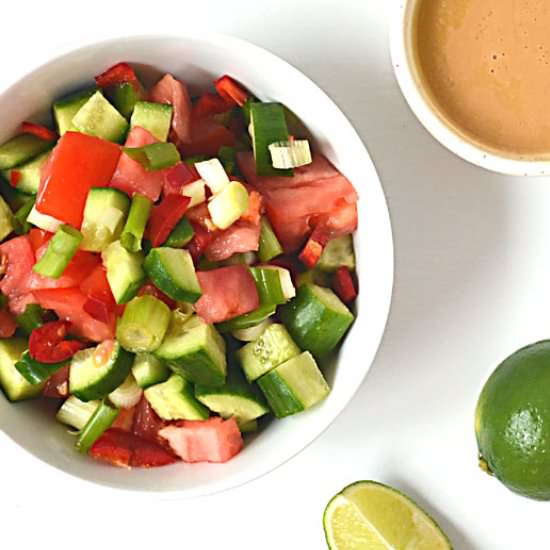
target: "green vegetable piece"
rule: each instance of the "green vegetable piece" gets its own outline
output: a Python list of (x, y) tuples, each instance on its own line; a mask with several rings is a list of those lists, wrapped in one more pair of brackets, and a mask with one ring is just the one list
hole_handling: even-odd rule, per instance
[(258, 254), (260, 261), (267, 262), (283, 253), (283, 249), (272, 228), (268, 219), (264, 216), (261, 220), (261, 227), (259, 249)]
[(258, 266), (248, 268), (255, 281), (261, 305), (270, 304), (283, 304), (295, 296), (296, 292), (291, 277), (290, 273), (287, 269), (277, 266)]
[(150, 294), (133, 298), (127, 305), (117, 325), (117, 338), (123, 348), (134, 353), (155, 351), (161, 343), (169, 326), (171, 317), (170, 308), (163, 302)]
[(0, 170), (8, 170), (26, 162), (49, 150), (52, 146), (52, 142), (41, 139), (34, 135), (25, 133), (18, 135), (0, 146)]
[(136, 381), (141, 388), (145, 389), (153, 385), (164, 382), (169, 378), (171, 371), (162, 361), (150, 353), (138, 353), (135, 358), (132, 368), (132, 373)]
[(341, 266), (347, 267), (350, 271), (354, 271), (356, 264), (353, 243), (353, 239), (351, 235), (347, 235), (329, 240), (324, 249), (317, 265), (318, 268), (323, 271), (332, 272), (336, 271)]
[(131, 205), (127, 220), (122, 232), (120, 240), (123, 247), (130, 252), (137, 252), (142, 250), (142, 241), (145, 230), (152, 208), (152, 201), (148, 198), (139, 194), (135, 194), (132, 199)]
[(111, 426), (121, 412), (116, 408), (107, 400), (103, 400), (88, 421), (82, 430), (75, 445), (77, 450), (86, 455), (97, 439)]
[(222, 146), (219, 150), (217, 155), (223, 166), (225, 170), (228, 175), (240, 176), (241, 173), (238, 167), (236, 156), (237, 150), (235, 147)]
[(30, 194), (36, 194), (38, 190), (40, 182), (42, 169), (50, 154), (50, 150), (22, 164), (8, 170), (4, 170), (2, 173), (7, 182), (11, 182), (15, 176), (17, 180), (16, 186), (19, 191)]
[(107, 92), (108, 97), (117, 110), (128, 120), (130, 119), (137, 105), (145, 96), (145, 91), (142, 85), (137, 81), (132, 82), (124, 82), (111, 87)]
[(16, 321), (19, 327), (29, 335), (34, 330), (41, 327), (43, 324), (43, 317), (46, 311), (38, 304), (27, 304), (23, 313), (16, 316)]
[(131, 120), (131, 127), (141, 127), (148, 131), (157, 139), (162, 142), (166, 142), (170, 131), (173, 109), (172, 105), (144, 101), (136, 102)]
[(248, 210), (249, 204), (249, 195), (244, 185), (236, 181), (232, 181), (224, 187), (222, 191), (213, 196), (208, 203), (208, 210), (215, 226), (222, 230), (227, 228), (240, 218), (240, 216)]
[(173, 143), (155, 143), (139, 147), (123, 147), (123, 151), (134, 160), (138, 162), (148, 171), (156, 171), (171, 167), (181, 161), (179, 151)]
[(11, 210), (5, 201), (0, 195), (0, 241), (4, 240), (14, 229), (14, 217)]
[(56, 363), (43, 363), (36, 360), (31, 357), (28, 350), (21, 355), (21, 357), (15, 366), (19, 373), (32, 385), (41, 384), (47, 380), (50, 376), (69, 363), (69, 361), (64, 361)]
[(27, 220), (28, 217), (34, 206), (35, 202), (34, 197), (30, 197), (16, 212), (12, 219), (15, 232), (19, 235), (25, 234), (29, 232), (31, 228), (31, 224)]
[(56, 415), (56, 419), (60, 422), (81, 431), (86, 425), (101, 403), (98, 401), (83, 402), (74, 396), (71, 396), (67, 399), (66, 399)]
[(276, 305), (271, 303), (261, 306), (252, 312), (242, 315), (216, 325), (217, 328), (220, 332), (225, 333), (251, 328), (257, 325), (274, 314), (276, 310)]
[(66, 224), (63, 223), (51, 239), (45, 252), (38, 262), (33, 266), (33, 271), (41, 275), (52, 278), (59, 278), (77, 251), (82, 240), (82, 234), (77, 230)]
[(53, 105), (53, 114), (56, 124), (58, 133), (61, 137), (65, 132), (76, 129), (73, 125), (72, 121), (74, 117), (83, 105), (97, 92), (96, 88), (82, 91), (64, 97), (57, 101)]
[(192, 240), (194, 236), (194, 231), (188, 219), (184, 217), (179, 221), (170, 234), (163, 246), (175, 248), (182, 248), (188, 244)]

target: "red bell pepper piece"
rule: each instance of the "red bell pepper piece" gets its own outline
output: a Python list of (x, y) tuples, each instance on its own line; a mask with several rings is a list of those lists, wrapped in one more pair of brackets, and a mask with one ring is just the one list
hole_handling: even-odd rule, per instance
[(225, 113), (232, 109), (234, 105), (234, 102), (228, 100), (220, 95), (209, 92), (205, 92), (195, 103), (192, 108), (192, 118), (196, 120), (217, 114)]
[(164, 177), (165, 181), (163, 187), (164, 195), (173, 194), (180, 195), (183, 186), (194, 182), (200, 179), (200, 175), (194, 166), (183, 162), (180, 162), (171, 168), (167, 169)]
[(177, 307), (177, 303), (165, 294), (151, 283), (146, 283), (138, 290), (138, 296), (149, 295), (154, 297), (164, 302), (170, 309), (174, 309)]
[(11, 314), (7, 309), (0, 309), (0, 339), (11, 338), (14, 334), (17, 328), (17, 324), (14, 318)]
[(42, 393), (45, 397), (56, 398), (64, 398), (68, 396), (69, 392), (69, 380), (70, 366), (66, 365), (57, 371), (52, 375), (47, 380)]
[(330, 238), (330, 233), (319, 223), (311, 235), (298, 258), (309, 268), (312, 269), (318, 262), (327, 243)]
[(214, 237), (216, 232), (212, 232), (205, 229), (202, 226), (195, 222), (190, 222), (194, 232), (193, 239), (188, 243), (187, 247), (195, 263), (198, 261)]
[(31, 134), (45, 141), (56, 141), (58, 137), (57, 133), (42, 125), (34, 123), (27, 121), (23, 121), (21, 129), (22, 129), (22, 133)]
[(165, 196), (159, 205), (153, 207), (151, 215), (148, 222), (145, 235), (151, 242), (153, 247), (157, 247), (164, 243), (176, 225), (186, 212), (191, 199), (190, 197), (179, 195), (170, 194)]
[(80, 286), (81, 291), (87, 296), (86, 301), (83, 306), (84, 311), (97, 320), (104, 323), (109, 323), (116, 305), (116, 303), (106, 276), (106, 270), (104, 266), (100, 264), (82, 282)]
[(32, 331), (29, 340), (29, 352), (32, 358), (43, 363), (57, 363), (70, 358), (79, 350), (83, 347), (81, 342), (74, 340), (65, 340), (70, 324), (68, 321), (54, 321), (43, 325), (43, 326)]
[(28, 237), (32, 248), (36, 256), (38, 250), (42, 248), (51, 238), (53, 234), (44, 230), (36, 228), (32, 228), (28, 233)]
[(98, 87), (103, 88), (125, 83), (137, 84), (137, 77), (132, 67), (128, 63), (122, 62), (109, 68), (99, 75), (94, 78)]
[(82, 221), (85, 204), (89, 190), (93, 187), (106, 186), (110, 182), (118, 162), (121, 152), (118, 145), (99, 138), (75, 132), (67, 132), (61, 138), (51, 154), (47, 170), (43, 170), (41, 182), (36, 201), (36, 207), (39, 212), (47, 214), (74, 226), (80, 228)]
[(218, 93), (224, 98), (235, 103), (237, 105), (242, 107), (249, 97), (249, 93), (232, 78), (227, 75), (225, 75), (214, 81), (214, 85)]
[(344, 303), (349, 303), (355, 300), (358, 294), (351, 274), (349, 270), (346, 266), (342, 266), (336, 270), (333, 286), (336, 293)]
[(12, 187), (16, 188), (21, 179), (21, 172), (17, 170), (12, 170), (10, 174), (10, 177), (9, 182)]
[(248, 222), (255, 225), (259, 225), (260, 223), (262, 207), (262, 197), (260, 193), (256, 191), (250, 191), (249, 196), (249, 207), (246, 212), (241, 215), (240, 220)]

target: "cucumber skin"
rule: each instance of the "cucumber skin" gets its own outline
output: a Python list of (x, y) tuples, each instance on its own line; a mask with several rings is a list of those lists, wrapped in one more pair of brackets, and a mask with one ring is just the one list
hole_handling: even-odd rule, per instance
[(226, 377), (224, 372), (218, 371), (216, 366), (216, 373), (214, 374), (212, 367), (213, 362), (208, 354), (202, 348), (189, 352), (182, 360), (172, 360), (168, 361), (168, 366), (177, 374), (192, 381), (192, 382), (206, 386), (220, 386), (225, 383)]
[(125, 350), (120, 346), (115, 360), (116, 364), (109, 372), (108, 376), (85, 388), (76, 390), (70, 387), (70, 393), (85, 402), (89, 401), (102, 399), (117, 388), (126, 378), (130, 374), (133, 361), (133, 355)]
[(166, 269), (157, 253), (152, 249), (146, 257), (143, 266), (150, 279), (153, 281), (154, 285), (171, 298), (175, 300), (194, 303), (201, 297), (202, 292), (197, 291), (185, 290), (179, 287), (179, 285), (175, 284), (170, 274)]
[(351, 313), (347, 315), (331, 311), (315, 296), (312, 285), (304, 284), (298, 288), (297, 295), (292, 301), (281, 308), (280, 313), (280, 318), (295, 341), (302, 349), (310, 351), (315, 357), (323, 357), (335, 349), (355, 319)]
[(146, 355), (150, 355), (153, 360), (159, 362), (155, 364), (149, 364), (145, 366), (140, 363), (137, 355), (132, 368), (132, 372), (137, 383), (142, 389), (146, 389), (151, 386), (164, 382), (169, 378), (171, 371), (159, 358), (150, 354)]
[(288, 386), (275, 370), (274, 370), (261, 377), (258, 381), (258, 385), (263, 392), (269, 404), (271, 409), (277, 418), (283, 418), (303, 411), (304, 407), (294, 395)]
[(276, 312), (276, 304), (268, 304), (259, 307), (257, 310), (234, 318), (216, 325), (216, 327), (220, 332), (224, 333), (251, 328), (268, 318)]
[(10, 140), (0, 145), (0, 170), (7, 170), (26, 162), (51, 149), (53, 145), (52, 143), (41, 139), (31, 134), (19, 134)]

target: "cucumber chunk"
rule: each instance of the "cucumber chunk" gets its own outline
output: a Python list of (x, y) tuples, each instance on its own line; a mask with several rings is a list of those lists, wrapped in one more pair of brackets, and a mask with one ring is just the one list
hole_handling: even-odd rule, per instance
[(102, 253), (102, 260), (107, 272), (107, 278), (117, 304), (123, 304), (128, 302), (135, 296), (145, 280), (145, 273), (142, 268), (143, 254), (139, 252), (135, 253), (128, 252), (121, 244), (120, 241), (115, 241), (108, 246)]
[(126, 194), (115, 188), (99, 187), (90, 189), (86, 202), (81, 230), (83, 237), (81, 248), (88, 251), (101, 252), (110, 244), (119, 238), (130, 206), (130, 199)]
[(188, 250), (165, 247), (151, 249), (144, 261), (144, 267), (148, 275), (155, 285), (172, 299), (193, 303), (197, 301), (202, 294), (193, 263), (192, 257)]
[(126, 135), (128, 128), (128, 122), (103, 95), (100, 91), (96, 91), (78, 111), (72, 120), (73, 126), (80, 132), (107, 140), (119, 143), (123, 141)]
[(312, 355), (308, 352), (304, 352), (280, 365), (259, 379), (258, 384), (266, 397), (270, 406), (276, 417), (281, 418), (306, 410), (323, 400), (329, 394), (330, 389), (316, 363)]
[(14, 402), (38, 396), (42, 391), (44, 384), (31, 384), (20, 374), (15, 365), (20, 359), (22, 354), (27, 348), (27, 340), (20, 338), (13, 338), (5, 340), (0, 340), (0, 387), (10, 401)]
[(178, 223), (174, 228), (166, 241), (163, 245), (164, 246), (172, 248), (182, 248), (190, 242), (194, 236), (194, 231), (188, 219), (184, 217)]
[(0, 170), (7, 170), (24, 163), (51, 149), (53, 144), (49, 141), (43, 140), (31, 134), (20, 134), (0, 146)]
[(11, 233), (14, 229), (14, 217), (12, 212), (8, 205), (5, 201), (3, 197), (0, 196), (0, 242)]
[(64, 97), (60, 99), (53, 104), (53, 114), (59, 135), (62, 136), (66, 131), (76, 130), (72, 122), (73, 118), (84, 104), (96, 93), (96, 88), (82, 91)]
[(331, 290), (312, 284), (305, 284), (299, 287), (296, 297), (282, 308), (280, 312), (281, 319), (292, 336), (301, 348), (309, 351), (317, 357), (325, 356), (335, 348), (344, 336), (354, 320), (353, 314)]
[(105, 397), (123, 383), (130, 372), (134, 356), (125, 350), (115, 341), (105, 341), (94, 348), (90, 348), (77, 352), (73, 357), (71, 362), (69, 382), (70, 393), (83, 401), (89, 401)]
[(135, 104), (130, 123), (132, 128), (137, 126), (149, 131), (157, 139), (162, 142), (166, 142), (170, 131), (173, 108), (171, 105), (144, 101), (140, 101)]
[(28, 350), (26, 350), (21, 356), (21, 358), (16, 362), (15, 367), (19, 372), (29, 383), (34, 385), (43, 383), (52, 375), (57, 371), (68, 364), (69, 361), (64, 361), (56, 363), (42, 363), (32, 358)]
[(271, 324), (256, 341), (247, 344), (237, 351), (237, 356), (240, 361), (244, 372), (248, 381), (251, 382), (259, 378), (280, 364), (298, 355), (300, 350), (291, 337), (284, 326), (280, 324)]
[(336, 271), (339, 267), (344, 266), (348, 268), (351, 271), (355, 270), (355, 264), (356, 266), (352, 235), (346, 235), (344, 236), (329, 240), (323, 251), (318, 263), (317, 266), (320, 270), (331, 272)]
[(209, 416), (208, 409), (195, 398), (191, 382), (182, 377), (177, 374), (172, 374), (166, 382), (152, 386), (145, 390), (144, 395), (147, 400), (159, 417), (165, 420), (206, 420)]
[(14, 172), (18, 173), (17, 189), (22, 192), (30, 194), (36, 194), (40, 185), (41, 173), (42, 168), (49, 156), (50, 152), (48, 151), (41, 154), (35, 158), (28, 161), (11, 169), (2, 171), (2, 174), (7, 181), (10, 182)]
[(169, 329), (161, 345), (154, 353), (160, 359), (166, 361), (170, 368), (195, 383), (210, 386), (219, 386), (225, 384), (227, 367), (225, 352), (225, 342), (212, 325), (207, 325), (196, 316), (182, 324), (173, 316)]
[(141, 388), (145, 389), (151, 386), (165, 381), (169, 378), (171, 371), (161, 360), (150, 353), (138, 353), (135, 358), (132, 368), (132, 373), (138, 384)]

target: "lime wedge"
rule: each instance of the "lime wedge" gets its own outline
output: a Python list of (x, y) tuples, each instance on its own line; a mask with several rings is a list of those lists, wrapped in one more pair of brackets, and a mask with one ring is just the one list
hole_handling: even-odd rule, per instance
[(360, 481), (346, 487), (329, 502), (324, 513), (323, 522), (327, 542), (330, 550), (451, 550), (450, 541), (432, 518), (410, 499), (395, 489), (373, 481)]

